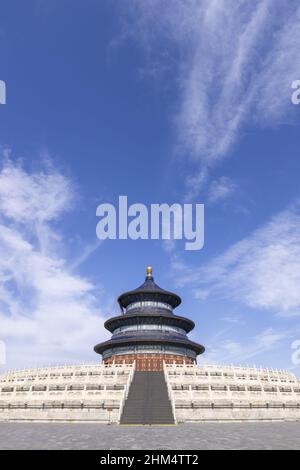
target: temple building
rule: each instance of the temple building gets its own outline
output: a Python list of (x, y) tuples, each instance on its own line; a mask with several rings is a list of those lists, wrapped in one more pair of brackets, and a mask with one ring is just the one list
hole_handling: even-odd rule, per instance
[(178, 295), (160, 288), (154, 281), (152, 267), (148, 267), (145, 281), (141, 286), (134, 290), (126, 292), (119, 296), (118, 300), (121, 310), (121, 315), (111, 318), (105, 322), (105, 328), (112, 333), (112, 337), (109, 341), (96, 345), (94, 349), (97, 353), (102, 354), (103, 362), (107, 364), (124, 362), (129, 363), (135, 362), (137, 371), (163, 371), (163, 363), (190, 364), (195, 363), (197, 356), (205, 351), (203, 346), (189, 340), (187, 334), (195, 327), (194, 322), (187, 318), (173, 314), (174, 309), (180, 305), (181, 300)]
[(275, 369), (252, 368), (240, 366), (197, 364), (197, 357), (205, 351), (203, 346), (190, 340), (188, 335), (195, 325), (190, 319), (176, 315), (174, 311), (182, 301), (178, 295), (160, 288), (154, 282), (152, 268), (148, 267), (145, 281), (139, 288), (122, 294), (118, 299), (122, 313), (107, 320), (104, 327), (112, 333), (111, 339), (95, 346), (94, 350), (102, 356), (102, 364), (72, 365), (8, 371), (0, 375), (0, 421), (65, 422), (86, 422), (127, 424), (164, 424), (175, 425), (184, 422), (244, 421), (300, 420), (300, 382), (292, 372)]

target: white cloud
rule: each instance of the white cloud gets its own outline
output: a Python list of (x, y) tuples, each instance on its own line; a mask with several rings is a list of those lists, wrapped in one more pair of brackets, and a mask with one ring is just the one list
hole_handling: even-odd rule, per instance
[(0, 172), (0, 339), (6, 343), (7, 367), (76, 360), (87, 358), (93, 347), (103, 334), (103, 322), (95, 296), (95, 287), (91, 281), (71, 271), (64, 255), (65, 247), (57, 228), (57, 224), (64, 212), (70, 208), (74, 194), (71, 182), (60, 173), (50, 170), (33, 173), (26, 172), (21, 166), (7, 160)]
[(22, 170), (22, 168), (7, 162), (0, 173), (0, 214), (9, 218), (17, 222), (25, 223), (30, 222), (36, 224), (50, 221), (58, 217), (61, 213), (69, 208), (71, 200), (70, 196), (71, 194), (70, 182), (62, 175), (54, 172), (46, 173), (42, 172), (30, 175)]
[(208, 202), (213, 204), (224, 200), (232, 196), (233, 194), (236, 190), (236, 184), (229, 178), (225, 176), (223, 176), (218, 179), (211, 182), (208, 192)]
[(172, 0), (172, 8), (168, 0), (129, 1), (135, 28), (130, 27), (130, 33), (134, 30), (143, 46), (150, 64), (160, 62), (164, 71), (168, 62), (178, 85), (179, 101), (175, 120), (179, 139), (183, 153), (200, 164), (199, 172), (188, 178), (187, 185), (193, 196), (197, 190), (201, 189), (207, 177), (206, 172), (228, 153), (241, 135), (243, 124), (257, 122), (266, 125), (274, 125), (295, 111), (295, 107), (291, 106), (291, 82), (299, 77), (300, 63), (299, 45), (300, 41), (300, 29), (299, 25), (300, 7), (297, 0), (286, 2), (275, 2), (271, 0), (201, 0)]
[(244, 321), (241, 317), (241, 315), (228, 315), (224, 317), (223, 316), (222, 320), (228, 323), (232, 324), (243, 325), (245, 324), (245, 319)]
[(278, 349), (286, 339), (292, 337), (291, 332), (287, 331), (276, 331), (272, 328), (267, 328), (257, 335), (246, 339), (242, 342), (230, 339), (222, 339), (222, 337), (227, 330), (223, 331), (220, 335), (214, 337), (207, 341), (206, 348), (206, 353), (202, 360), (207, 363), (214, 362), (224, 363), (245, 364), (249, 361), (251, 362), (255, 358), (261, 358), (268, 352)]
[(257, 336), (257, 344), (259, 348), (270, 349), (279, 342), (287, 336), (286, 333), (280, 332), (277, 331), (272, 328), (265, 329), (262, 333)]
[(215, 258), (205, 266), (197, 269), (181, 265), (177, 278), (182, 285), (192, 285), (196, 296), (204, 291), (210, 295), (216, 295), (224, 298), (236, 300), (250, 307), (269, 311), (282, 316), (291, 316), (300, 315), (300, 204), (296, 203), (293, 207), (279, 213), (263, 226), (255, 231), (248, 237), (234, 244), (221, 255)]

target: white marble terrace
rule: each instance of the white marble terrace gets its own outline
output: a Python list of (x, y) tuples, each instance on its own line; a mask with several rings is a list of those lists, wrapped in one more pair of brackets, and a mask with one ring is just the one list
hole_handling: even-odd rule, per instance
[(300, 420), (300, 381), (290, 372), (279, 370), (241, 367), (222, 365), (193, 365), (165, 364), (164, 371), (177, 422), (225, 421), (264, 420)]
[[(164, 364), (164, 372), (174, 413), (177, 423), (183, 422), (265, 420), (300, 420), (300, 381), (290, 372), (278, 370), (215, 365)], [(74, 365), (10, 371), (0, 375), (0, 421), (70, 421), (74, 422), (78, 421), (110, 423), (119, 423), (123, 407), (135, 370), (135, 364), (122, 364), (107, 365)]]

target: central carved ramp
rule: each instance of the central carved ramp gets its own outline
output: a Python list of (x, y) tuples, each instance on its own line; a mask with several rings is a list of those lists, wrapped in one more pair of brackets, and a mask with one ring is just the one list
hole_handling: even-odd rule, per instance
[(128, 397), (125, 403), (120, 423), (121, 424), (175, 424), (172, 409), (171, 403), (169, 399), (167, 386), (163, 372), (147, 372), (136, 371), (129, 391)]

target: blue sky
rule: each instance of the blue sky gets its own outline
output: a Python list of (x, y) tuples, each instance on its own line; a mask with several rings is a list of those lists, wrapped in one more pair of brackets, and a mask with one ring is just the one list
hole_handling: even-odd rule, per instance
[[(0, 106), (0, 340), (6, 344), (7, 361), (1, 369), (31, 365), (99, 360), (91, 348), (109, 334), (103, 328), (104, 319), (119, 312), (116, 299), (120, 292), (136, 287), (143, 281), (146, 265), (153, 264), (157, 284), (181, 294), (184, 302), (177, 312), (190, 317), (198, 324), (191, 337), (206, 346), (206, 353), (199, 361), (259, 365), (291, 369), (299, 375), (300, 369), (291, 361), (293, 341), (300, 339), (300, 288), (299, 125), (300, 107), (291, 103), (291, 83), (300, 78), (300, 9), (296, 1), (271, 2), (172, 0), (172, 9), (169, 1), (55, 0), (2, 1), (0, 20), (0, 79), (6, 82), (8, 104)], [(119, 195), (127, 195), (130, 203), (205, 203), (205, 247), (200, 251), (185, 251), (183, 242), (112, 240), (99, 242), (96, 237), (96, 208), (102, 202), (117, 203)]]

